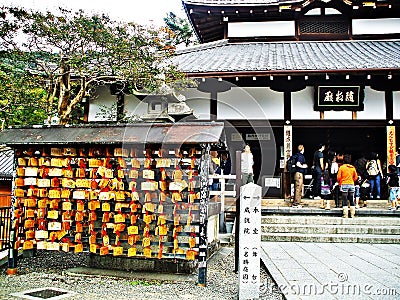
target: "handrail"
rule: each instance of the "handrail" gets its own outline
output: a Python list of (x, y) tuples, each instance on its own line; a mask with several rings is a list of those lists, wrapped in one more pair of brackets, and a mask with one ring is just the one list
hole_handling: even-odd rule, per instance
[(221, 202), (221, 212), (225, 212), (225, 197), (227, 196), (236, 197), (236, 190), (230, 191), (226, 191), (226, 188), (225, 188), (227, 180), (232, 179), (236, 180), (236, 175), (226, 175), (212, 174), (214, 175), (209, 175), (209, 179), (218, 179), (220, 184), (220, 190), (214, 190), (210, 191), (210, 196), (220, 196)]
[(11, 223), (11, 208), (9, 207), (0, 207), (0, 250), (7, 249), (9, 248), (10, 235)]

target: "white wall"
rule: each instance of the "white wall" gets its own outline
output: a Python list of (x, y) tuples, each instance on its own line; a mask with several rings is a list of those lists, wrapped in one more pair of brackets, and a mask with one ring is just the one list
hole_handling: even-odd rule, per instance
[[(218, 94), (218, 119), (223, 120), (244, 120), (248, 119), (259, 120), (265, 119), (272, 120), (284, 120), (284, 102), (283, 93), (276, 92), (268, 88), (259, 87), (245, 88), (234, 87), (229, 91)], [(314, 87), (308, 86), (304, 90), (292, 93), (291, 108), (291, 118), (294, 120), (320, 120), (320, 113), (314, 110)], [(357, 119), (362, 120), (386, 120), (385, 93), (366, 87), (365, 90), (364, 111), (357, 112)], [(194, 88), (190, 88), (181, 93), (185, 95), (188, 106), (194, 110), (194, 114), (201, 120), (210, 120), (210, 109), (209, 105), (210, 93), (201, 92)], [(90, 101), (89, 108), (89, 121), (107, 121), (107, 119), (101, 118), (96, 114), (100, 111), (99, 106), (105, 106), (111, 109), (116, 100), (115, 96), (110, 94), (108, 87), (100, 87), (96, 98)], [(141, 116), (147, 112), (147, 104), (143, 103), (133, 95), (125, 95), (125, 109), (128, 114), (133, 114)], [(351, 111), (325, 111), (324, 118), (328, 120), (352, 120), (352, 115)], [(394, 119), (400, 119), (400, 92), (394, 92), (393, 108)]]
[(295, 21), (270, 21), (268, 22), (236, 22), (228, 23), (228, 37), (243, 37), (266, 36), (295, 36)]
[(312, 120), (320, 120), (320, 113), (315, 111), (314, 110), (314, 87), (307, 87), (300, 91), (292, 93), (291, 106), (291, 119), (296, 120), (305, 120), (303, 119)]
[(366, 87), (365, 90), (364, 111), (357, 112), (357, 119), (362, 120), (385, 120), (386, 118), (385, 92), (380, 91), (376, 91), (370, 88), (371, 87)]
[(368, 34), (385, 34), (400, 33), (400, 18), (387, 18), (385, 19), (358, 19), (352, 20), (352, 29), (353, 35)]
[[(291, 118), (294, 120), (318, 120), (320, 116), (319, 112), (314, 111), (314, 87), (308, 87), (305, 89), (298, 92), (292, 93), (292, 97)], [(385, 97), (384, 92), (375, 91), (366, 86), (365, 90), (364, 111), (357, 112), (357, 119), (362, 120), (386, 120)], [(325, 111), (324, 115), (324, 119), (329, 120), (352, 120), (352, 111)], [(399, 108), (400, 106), (400, 99), (399, 101)]]
[(209, 102), (210, 98), (210, 93), (207, 93), (199, 91), (195, 88), (191, 88), (180, 92), (186, 97), (186, 104), (191, 108), (194, 110), (194, 115), (195, 115), (201, 120), (209, 120), (210, 118), (210, 106)]
[(147, 113), (147, 109), (148, 107), (147, 103), (145, 103), (141, 101), (136, 97), (132, 95), (125, 95), (125, 110), (128, 116), (132, 116), (134, 115), (141, 116)]
[(268, 88), (257, 87), (253, 88), (244, 88), (234, 87), (229, 91), (218, 94), (218, 104), (217, 108), (218, 114), (218, 119), (222, 119), (231, 120), (236, 119), (240, 120), (253, 119), (272, 119), (283, 120), (284, 116), (284, 104), (283, 93), (275, 92)]
[(116, 106), (114, 106), (114, 111), (111, 111), (112, 107), (112, 106), (116, 101), (116, 97), (115, 95), (111, 95), (110, 92), (109, 86), (101, 86), (97, 88), (97, 89), (93, 99), (90, 100), (89, 107), (88, 121), (90, 122), (95, 121), (114, 121), (117, 119), (109, 119), (99, 115), (97, 114), (101, 112), (100, 108), (103, 107), (108, 108), (109, 111), (110, 109), (110, 114), (116, 115)]

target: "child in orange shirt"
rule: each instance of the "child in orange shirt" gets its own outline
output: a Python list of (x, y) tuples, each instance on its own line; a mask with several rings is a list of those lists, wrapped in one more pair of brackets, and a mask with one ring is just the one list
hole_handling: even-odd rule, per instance
[(355, 187), (354, 183), (358, 178), (356, 170), (354, 166), (350, 164), (351, 162), (351, 155), (345, 154), (343, 160), (345, 164), (341, 165), (338, 171), (337, 178), (342, 194), (343, 218), (348, 218), (348, 214), (349, 210), (348, 205), (348, 199), (350, 203), (350, 216), (352, 219), (355, 215), (355, 206), (354, 197)]

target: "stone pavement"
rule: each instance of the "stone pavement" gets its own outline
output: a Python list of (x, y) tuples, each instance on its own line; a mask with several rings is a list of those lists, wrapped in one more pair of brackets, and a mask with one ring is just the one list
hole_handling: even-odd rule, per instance
[(299, 299), (400, 299), (400, 244), (371, 244), (349, 243), (320, 243), (298, 242), (262, 242), (261, 258), (274, 280), (288, 300)]

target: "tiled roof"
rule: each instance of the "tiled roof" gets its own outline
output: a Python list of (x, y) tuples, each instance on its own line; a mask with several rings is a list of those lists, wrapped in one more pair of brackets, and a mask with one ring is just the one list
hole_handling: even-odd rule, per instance
[(400, 69), (400, 40), (358, 41), (330, 41), (276, 42), (242, 43), (229, 43), (225, 40), (201, 45), (179, 51), (172, 61), (182, 71), (189, 74), (196, 73), (229, 72), (235, 73), (246, 72), (278, 72), (303, 71), (307, 72), (316, 71), (351, 71), (385, 69)]
[(14, 160), (13, 150), (12, 150), (8, 148), (3, 148), (1, 149), (0, 150), (0, 179), (6, 177), (12, 177), (13, 167), (13, 158)]
[(33, 145), (101, 144), (141, 144), (145, 143), (170, 144), (182, 144), (218, 143), (220, 138), (223, 134), (223, 123), (219, 122), (189, 122), (167, 123), (146, 123), (115, 125), (109, 125), (97, 124), (73, 126), (58, 126), (14, 128), (8, 128), (0, 132), (0, 143), (10, 146)]

